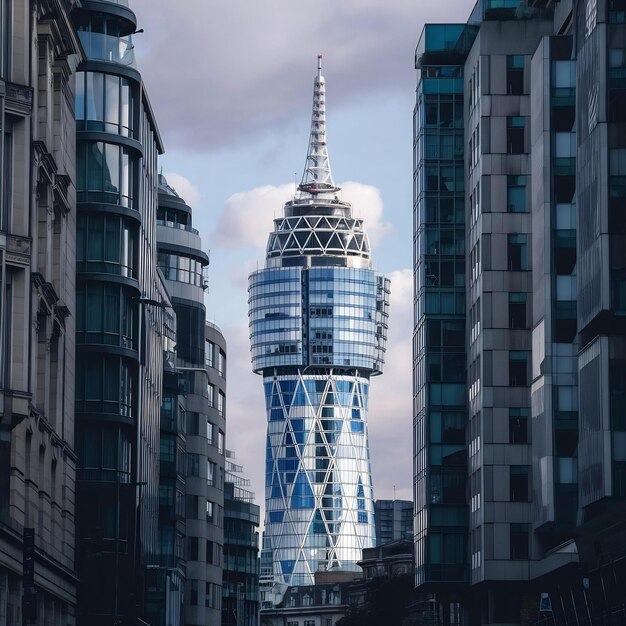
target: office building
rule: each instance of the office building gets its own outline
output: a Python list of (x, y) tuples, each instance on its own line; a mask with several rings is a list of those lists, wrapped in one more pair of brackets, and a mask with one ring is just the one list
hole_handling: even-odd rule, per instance
[(77, 567), (79, 580), (78, 625), (132, 624), (145, 616), (145, 572), (156, 556), (158, 539), (159, 431), (167, 293), (157, 270), (156, 245), (157, 182), (157, 156), (164, 150), (142, 79), (135, 65), (132, 35), (137, 29), (137, 18), (124, 2), (84, 3), (72, 16), (86, 56), (76, 74), (76, 168), (77, 214), (76, 237), (76, 347)]
[(619, 580), (626, 550), (623, 522), (618, 521), (624, 507), (622, 393), (624, 275), (622, 157), (623, 79), (626, 4), (617, 0), (557, 1), (479, 0), (466, 24), (426, 24), (418, 44), (414, 152), (415, 273), (414, 383), (416, 585), (423, 594), (432, 594), (454, 624), (534, 623), (544, 608), (558, 620), (598, 624), (622, 604), (613, 581)]
[(412, 540), (413, 536), (413, 502), (409, 501), (395, 500), (375, 500), (374, 505), (376, 532), (376, 547), (393, 541), (406, 540)]
[(226, 450), (226, 473), (224, 495), (224, 559), (223, 582), (222, 626), (257, 626), (259, 621), (259, 537), (260, 507), (254, 503), (255, 494), (248, 489), (250, 482), (243, 474), (243, 467), (235, 462), (234, 454)]
[[(176, 369), (179, 393), (184, 397), (183, 413), (175, 431), (161, 431), (161, 504), (175, 513), (174, 517), (162, 517), (160, 529), (162, 550), (175, 554), (178, 571), (175, 575), (184, 589), (184, 625), (201, 625), (219, 621), (221, 606), (223, 527), (222, 511), (223, 506), (225, 405), (225, 375), (226, 351), (224, 338), (215, 326), (207, 324), (204, 300), (206, 285), (204, 270), (209, 262), (198, 232), (193, 226), (191, 209), (161, 175), (159, 181), (157, 224), (158, 266), (163, 275), (176, 317)], [(172, 464), (165, 477), (165, 460)], [(162, 584), (163, 594), (168, 587)], [(184, 572), (180, 567), (184, 560)]]
[(74, 625), (76, 612), (75, 519), (74, 372), (74, 328), (76, 311), (74, 290), (76, 201), (75, 136), (72, 106), (75, 68), (82, 52), (68, 15), (78, 3), (70, 0), (63, 2), (14, 0), (0, 3), (0, 271), (0, 626), (21, 625), (22, 616), (33, 624)]
[(382, 373), (387, 329), (389, 281), (371, 269), (370, 247), (362, 220), (352, 216), (352, 206), (339, 198), (339, 188), (333, 183), (326, 144), (325, 87), (320, 58), (315, 79), (311, 133), (304, 174), (293, 199), (284, 205), (284, 216), (274, 219), (274, 231), (269, 235), (265, 268), (249, 275), (249, 318), (253, 371), (263, 376), (268, 423), (266, 453), (266, 511), (261, 576), (290, 585), (312, 584), (316, 570), (356, 570), (362, 549), (375, 545), (373, 499), (368, 440), (367, 414), (370, 377)]

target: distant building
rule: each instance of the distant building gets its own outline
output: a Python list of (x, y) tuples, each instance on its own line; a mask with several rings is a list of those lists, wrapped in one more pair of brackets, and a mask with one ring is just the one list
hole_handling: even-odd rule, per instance
[(380, 546), (392, 541), (403, 540), (413, 541), (413, 502), (404, 500), (376, 500), (374, 504), (376, 531), (376, 546)]
[[(372, 602), (379, 587), (381, 580), (390, 580), (402, 576), (413, 576), (414, 571), (413, 544), (412, 540), (397, 540), (386, 543), (373, 548), (363, 550), (363, 557), (358, 563), (363, 572), (363, 576), (360, 580), (356, 580), (349, 586), (348, 601), (351, 611), (367, 610), (368, 604)], [(386, 600), (381, 598), (381, 604)]]
[(259, 621), (260, 598), (259, 593), (259, 534), (260, 508), (254, 501), (254, 493), (249, 490), (250, 481), (243, 477), (243, 467), (235, 463), (234, 453), (226, 450), (226, 472), (224, 498), (224, 556), (222, 618), (221, 626), (257, 626)]
[(274, 219), (274, 230), (269, 236), (265, 268), (252, 273), (249, 282), (249, 317), (253, 371), (263, 376), (268, 424), (266, 447), (266, 510), (262, 563), (262, 577), (290, 585), (312, 584), (317, 570), (355, 570), (363, 548), (374, 546), (374, 513), (367, 424), (370, 377), (382, 373), (387, 333), (389, 280), (371, 269), (370, 247), (362, 220), (354, 217), (351, 206), (340, 199), (331, 175), (326, 138), (325, 113), (325, 80), (321, 73), (321, 56), (315, 81), (310, 140), (303, 178), (293, 199), (285, 204), (283, 216)]
[(73, 114), (74, 72), (82, 51), (70, 21), (70, 14), (80, 3), (76, 1), (15, 0), (0, 3), (0, 474), (0, 626), (21, 626), (23, 616), (36, 625), (74, 626), (76, 617), (75, 512), (76, 456), (74, 430), (75, 328), (77, 310), (75, 287), (76, 202), (75, 128)]
[[(202, 624), (217, 621), (221, 613), (222, 581), (224, 461), (226, 345), (224, 338), (217, 327), (207, 323), (204, 301), (206, 282), (204, 270), (210, 262), (198, 232), (193, 226), (192, 209), (160, 174), (157, 216), (158, 266), (164, 278), (176, 317), (176, 373), (179, 393), (184, 397), (184, 423), (163, 421), (161, 432), (161, 512), (165, 514), (160, 520), (161, 548), (170, 553), (174, 552), (176, 570), (165, 573), (170, 580), (168, 589), (172, 590), (172, 581), (184, 586), (184, 624)], [(162, 409), (162, 419), (169, 415), (175, 398), (171, 395)], [(169, 607), (175, 599), (169, 598), (166, 603)]]
[(339, 577), (333, 582), (327, 579), (334, 577), (332, 572), (324, 573), (319, 574), (327, 574), (326, 582), (316, 581), (315, 585), (293, 586), (286, 586), (273, 602), (264, 604), (261, 614), (260, 626), (334, 626), (348, 611), (348, 592), (350, 584), (348, 578), (359, 576), (354, 572), (339, 572)]
[(621, 0), (479, 0), (465, 24), (426, 24), (416, 50), (417, 86), (414, 116), (415, 314), (414, 326), (415, 542), (417, 588), (438, 612), (471, 625), (532, 623), (539, 615), (541, 593), (555, 623), (598, 623), (626, 619), (621, 581), (626, 575), (626, 420), (626, 349), (625, 160), (626, 89), (624, 85), (626, 4)]

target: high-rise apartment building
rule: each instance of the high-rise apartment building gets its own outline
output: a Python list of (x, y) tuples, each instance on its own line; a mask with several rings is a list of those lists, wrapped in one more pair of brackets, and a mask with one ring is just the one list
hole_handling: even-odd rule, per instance
[(414, 142), (415, 304), (414, 361), (416, 585), (445, 606), (446, 624), (532, 624), (544, 608), (562, 623), (596, 624), (623, 605), (614, 582), (622, 576), (626, 545), (622, 516), (625, 504), (623, 397), (624, 327), (623, 188), (623, 73), (626, 41), (626, 4), (620, 0), (549, 1), (479, 0), (466, 24), (426, 24), (416, 51), (417, 81)]
[(145, 569), (156, 559), (158, 538), (159, 424), (163, 370), (163, 339), (166, 328), (167, 291), (157, 271), (156, 217), (157, 213), (157, 155), (164, 150), (142, 80), (135, 66), (132, 38), (138, 20), (125, 2), (105, 1), (82, 4), (72, 15), (86, 57), (77, 72), (75, 109), (77, 137), (76, 314), (76, 343), (77, 559), (79, 581), (78, 624), (134, 623), (145, 615)]
[(0, 626), (19, 626), (25, 618), (32, 624), (74, 625), (76, 612), (75, 521), (74, 380), (75, 268), (75, 132), (73, 114), (74, 70), (82, 52), (68, 15), (78, 3), (71, 0), (62, 2), (13, 0), (0, 2)]
[(397, 500), (376, 500), (374, 504), (376, 532), (376, 547), (392, 541), (405, 540), (412, 540), (413, 536), (413, 502), (404, 500)]
[[(206, 322), (204, 269), (209, 263), (208, 255), (203, 251), (201, 239), (192, 222), (192, 210), (167, 182), (164, 177), (160, 176), (157, 218), (158, 266), (163, 275), (176, 317), (176, 369), (178, 381), (178, 392), (184, 396), (183, 415), (175, 430), (161, 430), (161, 469), (166, 470), (165, 461), (171, 461), (171, 471), (161, 473), (161, 510), (165, 514), (160, 524), (161, 548), (173, 553), (177, 560), (185, 561), (185, 576), (177, 576), (184, 589), (184, 625), (199, 625), (220, 622), (222, 580), (225, 399), (225, 375), (226, 353), (225, 341), (219, 329)], [(169, 517), (165, 507), (167, 501), (170, 514), (175, 514)]]
[(263, 376), (268, 423), (266, 453), (266, 512), (261, 575), (291, 585), (312, 584), (316, 570), (355, 569), (363, 548), (374, 546), (373, 496), (368, 443), (367, 412), (370, 377), (382, 373), (387, 330), (389, 280), (371, 270), (370, 247), (361, 219), (353, 217), (351, 205), (341, 200), (331, 174), (326, 141), (325, 106), (325, 85), (320, 58), (315, 82), (310, 140), (303, 178), (293, 199), (285, 204), (283, 216), (274, 220), (274, 230), (269, 236), (265, 269), (251, 273), (249, 287), (249, 316), (253, 371)]

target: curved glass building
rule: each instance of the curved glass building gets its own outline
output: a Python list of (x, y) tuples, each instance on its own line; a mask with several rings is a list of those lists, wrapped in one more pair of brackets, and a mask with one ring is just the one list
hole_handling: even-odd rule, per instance
[(158, 186), (157, 157), (164, 149), (141, 76), (135, 66), (132, 35), (137, 29), (137, 18), (124, 0), (82, 2), (72, 16), (85, 56), (76, 71), (75, 117), (76, 121), (76, 355), (75, 400), (77, 472), (76, 477), (76, 566), (79, 582), (77, 625), (103, 626), (139, 621), (145, 617), (143, 603), (145, 576), (157, 553), (159, 501), (159, 426), (163, 372), (163, 337), (166, 330), (168, 294), (157, 269), (156, 215)]
[(373, 500), (367, 428), (369, 377), (382, 373), (387, 332), (389, 280), (371, 270), (369, 242), (361, 220), (353, 217), (351, 205), (341, 200), (331, 174), (325, 134), (325, 85), (319, 57), (315, 84), (310, 140), (304, 174), (294, 199), (286, 203), (283, 216), (274, 220), (274, 230), (269, 236), (265, 269), (252, 273), (249, 280), (249, 322), (253, 370), (263, 376), (268, 423), (266, 457), (266, 510), (261, 577), (292, 585), (312, 584), (315, 570), (356, 570), (362, 549), (375, 544)]

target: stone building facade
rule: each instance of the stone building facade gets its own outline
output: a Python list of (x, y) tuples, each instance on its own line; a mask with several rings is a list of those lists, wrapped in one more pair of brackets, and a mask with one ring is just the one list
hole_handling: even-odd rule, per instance
[[(76, 620), (75, 534), (74, 367), (75, 264), (75, 191), (74, 72), (81, 50), (68, 15), (78, 3), (72, 0), (13, 1), (0, 3), (0, 155), (2, 176), (0, 186), (0, 625), (11, 626), (22, 624), (22, 595), (26, 600), (24, 607), (32, 623), (71, 626)], [(22, 541), (30, 531), (32, 540)]]

